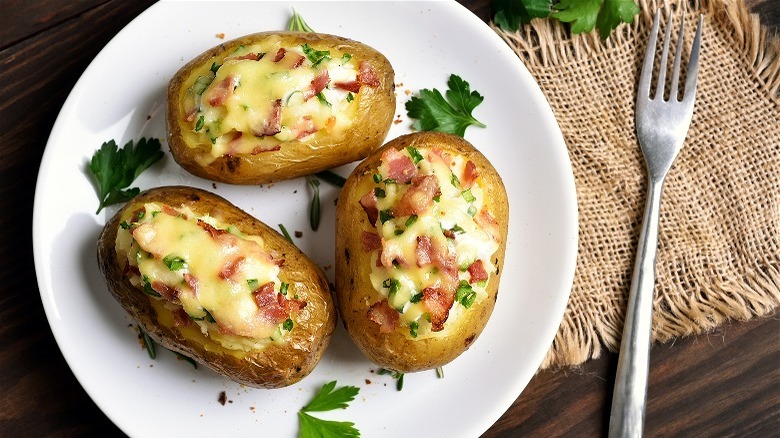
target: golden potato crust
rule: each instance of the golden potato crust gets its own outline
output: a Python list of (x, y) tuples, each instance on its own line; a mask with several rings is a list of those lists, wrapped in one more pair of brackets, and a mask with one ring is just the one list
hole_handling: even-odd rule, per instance
[[(262, 184), (307, 175), (365, 158), (369, 153), (382, 145), (392, 123), (396, 103), (393, 67), (385, 56), (365, 44), (338, 36), (316, 33), (288, 32), (263, 32), (249, 35), (221, 44), (208, 50), (183, 66), (171, 79), (167, 91), (167, 122), (168, 140), (173, 157), (185, 170), (197, 176), (215, 181), (245, 185)], [(285, 46), (297, 46), (308, 44), (314, 47), (329, 47), (352, 55), (354, 59), (368, 62), (373, 69), (379, 82), (379, 86), (364, 86), (360, 89), (355, 119), (351, 127), (342, 131), (339, 135), (321, 130), (303, 141), (294, 140), (282, 144), (281, 149), (253, 154), (224, 155), (204, 167), (195, 159), (199, 154), (210, 151), (211, 144), (189, 145), (182, 134), (191, 128), (184, 125), (186, 117), (182, 102), (187, 90), (188, 80), (210, 65), (242, 45), (250, 45), (272, 36), (279, 36)]]
[[(314, 263), (276, 231), (233, 205), (223, 198), (206, 191), (189, 187), (171, 186), (157, 188), (142, 192), (121, 209), (104, 227), (97, 244), (97, 257), (100, 270), (112, 295), (154, 341), (167, 348), (192, 358), (221, 375), (248, 386), (263, 388), (278, 388), (296, 383), (311, 372), (325, 351), (335, 327), (336, 312), (325, 275)], [(148, 202), (164, 203), (176, 208), (186, 206), (200, 215), (210, 215), (225, 224), (231, 224), (243, 233), (262, 237), (268, 250), (279, 255), (285, 260), (279, 278), (290, 285), (290, 291), (306, 302), (306, 306), (297, 312), (295, 328), (290, 332), (288, 343), (271, 343), (260, 351), (241, 352), (228, 350), (206, 336), (186, 337), (174, 326), (171, 312), (159, 305), (155, 305), (155, 300), (130, 283), (119, 264), (115, 248), (117, 233), (123, 212), (133, 211)]]
[[(344, 326), (358, 347), (373, 361), (383, 367), (402, 372), (412, 372), (436, 368), (450, 362), (466, 350), (477, 338), (487, 323), (496, 302), (500, 275), (503, 269), (509, 206), (503, 182), (489, 161), (469, 143), (460, 137), (436, 132), (419, 132), (398, 137), (373, 153), (352, 172), (340, 194), (337, 209), (336, 270), (336, 291), (337, 303)], [(499, 224), (501, 240), (491, 259), (496, 268), (489, 278), (487, 286), (488, 297), (476, 303), (456, 320), (455, 324), (445, 323), (445, 329), (435, 336), (416, 339), (410, 337), (407, 329), (398, 329), (388, 334), (380, 333), (377, 324), (367, 318), (368, 307), (382, 299), (383, 295), (376, 291), (369, 280), (371, 269), (370, 255), (363, 247), (361, 232), (375, 230), (360, 204), (360, 198), (374, 186), (373, 175), (380, 163), (382, 154), (388, 147), (403, 151), (407, 146), (437, 148), (454, 155), (460, 155), (474, 163), (480, 173), (480, 184), (483, 188), (485, 204)]]

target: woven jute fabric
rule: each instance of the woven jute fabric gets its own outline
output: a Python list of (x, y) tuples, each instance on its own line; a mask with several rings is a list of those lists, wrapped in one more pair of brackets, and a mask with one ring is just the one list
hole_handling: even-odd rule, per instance
[(596, 33), (572, 36), (557, 20), (536, 20), (513, 33), (494, 28), (522, 59), (548, 99), (567, 144), (575, 178), (579, 213), (579, 247), (574, 283), (562, 323), (541, 369), (577, 365), (600, 355), (605, 347), (615, 352), (619, 347), (637, 245), (645, 205), (647, 186), (645, 164), (635, 134), (635, 98), (638, 76), (655, 10), (660, 7), (664, 29), (668, 12), (672, 11), (673, 41), (683, 10), (686, 17), (684, 59), (689, 52), (699, 13), (704, 15), (703, 39), (694, 115), (685, 144), (668, 175), (662, 196), (653, 321), (653, 341), (665, 342), (675, 338), (709, 331), (730, 320), (742, 321), (772, 315), (780, 302), (780, 45), (776, 36), (771, 37), (741, 1), (713, 0), (639, 1), (641, 12), (632, 23), (619, 26), (605, 42)]

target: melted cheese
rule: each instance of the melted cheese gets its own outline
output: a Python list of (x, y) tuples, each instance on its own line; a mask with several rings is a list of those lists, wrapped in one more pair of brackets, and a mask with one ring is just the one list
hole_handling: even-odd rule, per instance
[[(302, 46), (283, 46), (279, 37), (270, 37), (252, 46), (241, 46), (221, 60), (215, 60), (214, 69), (193, 74), (188, 92), (183, 96), (183, 104), (187, 112), (194, 112), (191, 122), (192, 131), (184, 133), (189, 145), (210, 145), (210, 153), (198, 158), (203, 166), (223, 155), (250, 154), (258, 150), (271, 150), (285, 142), (310, 140), (320, 131), (331, 133), (345, 132), (353, 124), (360, 95), (336, 87), (335, 83), (356, 81), (358, 76), (357, 62), (348, 54), (332, 49), (328, 50), (329, 56), (315, 66), (303, 51)], [(281, 100), (281, 131), (272, 135), (262, 135), (262, 128), (271, 115), (276, 100)], [(311, 97), (312, 81), (325, 70), (330, 80), (319, 96)], [(223, 102), (212, 105), (209, 98), (227, 82), (235, 85)], [(278, 49), (285, 49), (285, 57), (279, 62), (273, 62)], [(258, 59), (237, 59), (249, 54), (262, 57)], [(304, 61), (297, 67), (290, 61), (304, 57)]]
[[(474, 261), (481, 260), (486, 271), (491, 275), (496, 269), (490, 259), (500, 245), (474, 221), (473, 216), (484, 206), (484, 195), (479, 179), (466, 191), (460, 185), (456, 175), (462, 175), (466, 162), (462, 156), (456, 156), (448, 163), (434, 155), (433, 151), (422, 148), (418, 150), (424, 158), (417, 163), (418, 175), (436, 175), (442, 196), (427, 211), (409, 225), (409, 216), (390, 219), (383, 223), (378, 219), (376, 230), (382, 239), (382, 258), (402, 260), (407, 262), (389, 269), (377, 262), (379, 251), (372, 252), (370, 279), (374, 289), (387, 298), (390, 306), (398, 310), (403, 324), (410, 326), (417, 325), (417, 339), (433, 335), (425, 304), (412, 298), (428, 287), (437, 287), (443, 283), (442, 274), (432, 265), (417, 267), (417, 236), (429, 236), (434, 244), (456, 254), (459, 270), (457, 279), (468, 283), (471, 277), (467, 269)], [(377, 210), (392, 210), (410, 185), (381, 182), (376, 185), (384, 190), (385, 196), (377, 199)], [(444, 327), (452, 326), (461, 314), (469, 310), (455, 300)], [(476, 295), (474, 303), (487, 298), (486, 282), (470, 284)], [(376, 173), (381, 175), (388, 175), (387, 163), (382, 162)], [(445, 237), (444, 230), (451, 230), (457, 226), (454, 239)]]
[[(127, 262), (141, 274), (132, 274), (131, 282), (143, 290), (159, 282), (178, 293), (171, 307), (179, 306), (193, 319), (200, 331), (228, 349), (239, 350), (257, 349), (272, 339), (280, 340), (283, 333), (281, 325), (268, 319), (253, 298), (253, 292), (264, 284), (273, 283), (275, 292), (280, 292), (279, 268), (265, 250), (262, 238), (255, 236), (244, 236), (231, 233), (210, 217), (198, 217), (188, 209), (181, 210), (179, 215), (172, 215), (169, 208), (153, 203), (144, 204), (142, 219), (132, 222), (134, 213), (128, 213), (124, 223), (133, 226), (122, 226), (117, 235), (116, 247), (121, 263)], [(215, 236), (198, 224), (198, 219), (221, 231)]]

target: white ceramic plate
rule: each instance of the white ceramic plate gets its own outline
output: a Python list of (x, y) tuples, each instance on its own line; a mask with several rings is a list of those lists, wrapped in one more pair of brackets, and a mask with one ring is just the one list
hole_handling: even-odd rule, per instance
[[(360, 393), (347, 409), (319, 414), (322, 418), (354, 421), (365, 437), (440, 436), (476, 437), (489, 428), (517, 398), (541, 362), (560, 323), (572, 284), (577, 246), (577, 210), (573, 175), (564, 141), (544, 96), (520, 61), (486, 24), (456, 2), (241, 3), (209, 2), (164, 2), (154, 5), (119, 33), (94, 60), (71, 92), (53, 128), (40, 169), (36, 192), (33, 229), (35, 263), (43, 305), (60, 349), (81, 384), (107, 416), (127, 434), (138, 437), (169, 436), (292, 437), (298, 435), (297, 411), (328, 381), (360, 387)], [(423, 87), (444, 90), (450, 73), (458, 74), (486, 98), (473, 114), (488, 128), (469, 127), (465, 136), (495, 164), (508, 189), (511, 211), (506, 260), (498, 303), (488, 326), (469, 351), (444, 368), (446, 377), (439, 379), (433, 371), (406, 375), (404, 389), (398, 393), (391, 377), (375, 374), (376, 367), (363, 357), (339, 325), (326, 355), (311, 375), (292, 387), (272, 391), (242, 387), (201, 367), (197, 370), (164, 350), (152, 361), (139, 345), (132, 321), (107, 291), (96, 264), (96, 236), (117, 206), (95, 214), (98, 203), (94, 186), (85, 171), (89, 159), (105, 140), (116, 139), (119, 145), (142, 136), (162, 138), (166, 157), (142, 175), (133, 185), (143, 189), (174, 183), (211, 189), (272, 226), (280, 224), (304, 234), (294, 242), (332, 276), (336, 189), (322, 183), (323, 221), (317, 233), (307, 225), (310, 194), (303, 178), (263, 187), (238, 187), (212, 183), (189, 175), (175, 164), (166, 145), (163, 118), (167, 80), (188, 60), (221, 41), (216, 35), (224, 32), (226, 40), (259, 31), (284, 29), (294, 6), (314, 29), (362, 41), (384, 53), (396, 69), (399, 120), (390, 131), (391, 138), (411, 130), (403, 104)], [(223, 406), (218, 401), (219, 392), (225, 391), (229, 402)], [(337, 170), (346, 177), (352, 165)]]

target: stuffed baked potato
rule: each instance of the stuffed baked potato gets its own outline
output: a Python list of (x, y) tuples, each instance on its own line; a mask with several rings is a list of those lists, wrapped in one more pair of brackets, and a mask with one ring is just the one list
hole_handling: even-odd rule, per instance
[(275, 388), (293, 384), (310, 373), (321, 357), (335, 328), (336, 313), (326, 278), (321, 270), (292, 244), (272, 229), (215, 194), (189, 187), (160, 187), (143, 192), (133, 199), (106, 224), (99, 238), (97, 251), (99, 267), (113, 296), (151, 337), (162, 346), (192, 358), (228, 378), (251, 387)]
[(459, 136), (434, 132), (420, 132), (396, 138), (372, 154), (351, 173), (339, 196), (337, 212), (336, 265), (336, 297), (341, 317), (350, 336), (369, 358), (383, 367), (402, 372), (411, 372), (439, 367), (453, 360), (472, 344), (485, 326), (496, 302), (500, 275), (504, 260), (508, 215), (508, 200), (501, 178), (486, 158), (470, 144)]
[(265, 32), (245, 36), (212, 48), (183, 66), (170, 80), (167, 92), (167, 124), (169, 145), (174, 159), (187, 171), (203, 178), (234, 184), (259, 184), (306, 175), (364, 158), (383, 143), (391, 125), (395, 109), (394, 72), (390, 63), (381, 53), (362, 43), (333, 35), (297, 32)]

